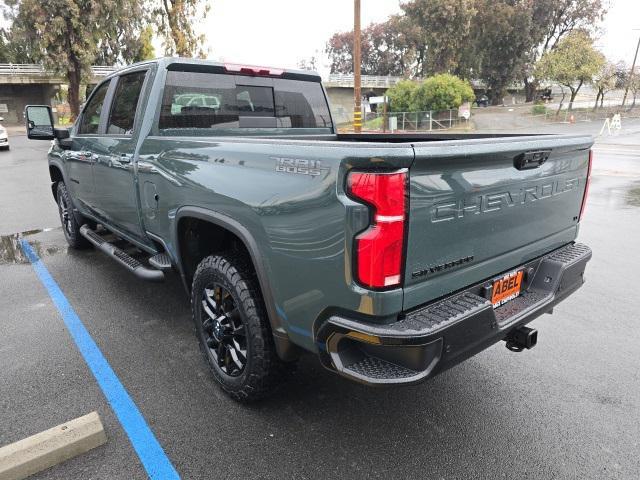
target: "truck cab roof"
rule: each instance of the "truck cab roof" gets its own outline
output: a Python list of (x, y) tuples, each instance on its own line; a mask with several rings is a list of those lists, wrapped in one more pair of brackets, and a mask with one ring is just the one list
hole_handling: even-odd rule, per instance
[(273, 77), (304, 80), (308, 81), (321, 82), (321, 77), (318, 73), (314, 71), (294, 69), (287, 69), (276, 67), (251, 65), (247, 64), (231, 62), (218, 62), (209, 60), (179, 57), (158, 57), (158, 58), (135, 63), (122, 68), (104, 78), (109, 78), (119, 75), (127, 71), (136, 69), (141, 66), (145, 65), (154, 64), (161, 68), (168, 70), (181, 70), (233, 74), (240, 75)]

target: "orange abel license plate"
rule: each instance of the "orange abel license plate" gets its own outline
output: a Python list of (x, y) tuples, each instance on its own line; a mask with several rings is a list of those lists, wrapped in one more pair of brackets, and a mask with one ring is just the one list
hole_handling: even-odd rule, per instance
[(494, 281), (492, 291), (492, 296), (491, 301), (494, 308), (498, 307), (519, 296), (521, 288), (523, 275), (523, 271), (518, 271), (506, 275), (499, 279)]

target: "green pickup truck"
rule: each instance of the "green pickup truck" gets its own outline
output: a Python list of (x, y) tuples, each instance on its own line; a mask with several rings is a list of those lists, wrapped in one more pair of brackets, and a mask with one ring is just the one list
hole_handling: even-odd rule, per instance
[(67, 241), (73, 249), (93, 245), (141, 279), (160, 282), (172, 269), (181, 277), (190, 299), (197, 338), (217, 383), (235, 399), (250, 401), (267, 394), (289, 374), (303, 352), (315, 353), (325, 367), (345, 377), (370, 385), (411, 384), (429, 378), (503, 339), (512, 352), (534, 347), (538, 332), (524, 326), (579, 288), (592, 251), (576, 241), (590, 176), (592, 137), (586, 136), (449, 134), (337, 134), (320, 78), (316, 73), (170, 58), (135, 64), (111, 75), (95, 87), (72, 129), (55, 128), (49, 106), (26, 107), (28, 138), (53, 140), (48, 156), (53, 191)]

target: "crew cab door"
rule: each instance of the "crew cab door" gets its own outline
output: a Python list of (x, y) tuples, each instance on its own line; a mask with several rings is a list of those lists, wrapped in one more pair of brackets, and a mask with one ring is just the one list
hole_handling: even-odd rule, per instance
[(100, 218), (108, 225), (121, 232), (138, 239), (144, 238), (139, 214), (137, 190), (135, 180), (135, 166), (134, 157), (139, 130), (141, 111), (140, 105), (148, 70), (142, 69), (137, 71), (128, 72), (113, 79), (114, 84), (109, 94), (108, 103), (108, 114), (106, 118), (104, 134), (95, 139), (92, 148), (95, 160), (94, 165), (94, 176), (96, 188), (95, 210)]
[(70, 191), (73, 199), (77, 207), (87, 210), (93, 210), (97, 199), (93, 175), (93, 168), (96, 158), (94, 147), (95, 143), (101, 134), (101, 129), (106, 116), (104, 110), (105, 101), (110, 88), (111, 80), (107, 80), (96, 88), (89, 98), (82, 112), (68, 149), (63, 150), (62, 157), (66, 167), (67, 177), (67, 187)]

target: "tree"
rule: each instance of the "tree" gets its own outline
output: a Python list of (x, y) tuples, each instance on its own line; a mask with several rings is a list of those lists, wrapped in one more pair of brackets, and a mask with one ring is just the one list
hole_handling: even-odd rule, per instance
[(413, 112), (431, 110), (436, 111), (457, 108), (465, 102), (473, 100), (475, 96), (472, 88), (469, 83), (451, 74), (440, 74), (427, 78), (422, 84), (409, 80), (402, 81), (387, 91), (390, 101), (391, 112)]
[(598, 106), (599, 101), (602, 109), (605, 93), (612, 90), (616, 87), (618, 71), (616, 65), (610, 62), (606, 62), (595, 75), (593, 79), (593, 85), (597, 92), (597, 94), (594, 106), (595, 111)]
[[(408, 35), (404, 28), (403, 19), (398, 16), (393, 16), (387, 21), (382, 23), (370, 25), (361, 32), (361, 57), (362, 61), (361, 72), (365, 75), (410, 75), (413, 56), (408, 40)], [(329, 57), (331, 73), (340, 73), (347, 74), (353, 72), (353, 31), (335, 33), (326, 44), (325, 51)]]
[(410, 80), (403, 80), (387, 90), (386, 94), (389, 98), (389, 102), (391, 111), (398, 112), (418, 111), (418, 109), (414, 108), (414, 100), (415, 92), (418, 86), (417, 82)]
[(152, 26), (148, 25), (143, 28), (139, 35), (137, 44), (138, 48), (133, 53), (132, 61), (137, 62), (152, 59), (156, 57), (155, 51), (154, 47), (152, 43), (153, 37), (153, 31)]
[(571, 93), (568, 110), (571, 110), (576, 96), (583, 84), (591, 81), (605, 63), (605, 57), (593, 47), (592, 40), (585, 31), (574, 31), (559, 42), (555, 49), (546, 53), (536, 65), (535, 72), (537, 77), (554, 81), (568, 88)]
[(88, 0), (49, 0), (45, 2), (38, 0), (6, 0), (14, 19), (10, 33), (17, 45), (28, 45), (32, 56), (41, 60), (45, 67), (65, 76), (69, 86), (68, 99), (72, 116), (76, 117), (79, 112), (81, 83), (90, 77), (90, 66), (100, 55), (113, 60), (123, 57), (124, 46), (117, 41), (117, 31), (133, 31), (137, 18), (128, 17), (133, 12), (139, 12), (136, 0), (111, 0), (100, 2)]
[(210, 10), (209, 2), (198, 0), (152, 0), (151, 15), (156, 20), (158, 27), (158, 33), (164, 38), (165, 54), (170, 55), (175, 54), (182, 57), (206, 56), (203, 45), (205, 38), (204, 34), (198, 34), (193, 19), (205, 19)]
[(631, 109), (635, 107), (637, 97), (640, 92), (640, 74), (636, 72), (631, 75), (629, 83), (629, 90), (632, 92), (633, 98), (632, 104), (629, 108)]
[(417, 88), (414, 95), (414, 106), (419, 110), (432, 110), (436, 111), (457, 108), (464, 103), (472, 101), (475, 97), (474, 92), (470, 84), (451, 74), (439, 74), (428, 78), (421, 84)]
[(492, 104), (501, 104), (506, 93), (507, 86), (517, 78), (525, 63), (527, 54), (532, 45), (532, 3), (527, 1), (511, 1), (477, 0), (478, 14), (474, 20), (473, 25), (472, 42), (475, 46), (474, 56), (477, 60), (477, 77), (485, 81), (488, 88), (488, 95)]
[(537, 0), (532, 3), (531, 17), (532, 21), (530, 34), (533, 41), (527, 56), (527, 60), (522, 70), (525, 87), (526, 101), (529, 102), (534, 100), (536, 92), (539, 87), (540, 79), (535, 76), (535, 65), (542, 56), (556, 47), (561, 40), (574, 31), (581, 30), (591, 31), (605, 15), (606, 9), (601, 0)]
[[(303, 58), (298, 61), (297, 67), (301, 70), (318, 71), (318, 58), (315, 54), (307, 58)], [(318, 53), (316, 50), (316, 54)]]
[(412, 46), (415, 50), (416, 74), (421, 77), (428, 73), (456, 73), (464, 75), (462, 61), (464, 49), (470, 38), (472, 22), (477, 12), (474, 0), (413, 0), (401, 5), (412, 42)]

